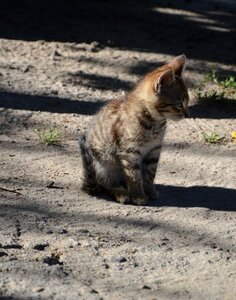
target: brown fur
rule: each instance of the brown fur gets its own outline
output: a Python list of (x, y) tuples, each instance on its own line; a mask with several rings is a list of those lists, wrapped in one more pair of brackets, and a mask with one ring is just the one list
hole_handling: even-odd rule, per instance
[(177, 57), (171, 62), (147, 74), (126, 97), (109, 102), (98, 114), (94, 125), (84, 136), (80, 143), (83, 158), (84, 174), (83, 189), (90, 193), (97, 193), (101, 188), (114, 197), (117, 202), (124, 203), (132, 202), (132, 204), (141, 205), (147, 204), (149, 200), (156, 199), (158, 195), (153, 184), (160, 155), (162, 141), (164, 136), (167, 118), (178, 120), (189, 115), (188, 106), (188, 95), (186, 87), (182, 78), (182, 74), (185, 63), (185, 56), (182, 55)]

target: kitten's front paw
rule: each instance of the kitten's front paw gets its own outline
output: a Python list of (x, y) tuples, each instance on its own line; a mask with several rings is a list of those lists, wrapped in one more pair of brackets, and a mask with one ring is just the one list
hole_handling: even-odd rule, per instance
[(114, 198), (116, 198), (116, 202), (123, 204), (129, 204), (130, 202), (130, 200), (128, 196), (126, 195), (118, 195)]
[(132, 199), (130, 199), (132, 204), (135, 205), (141, 206), (149, 204), (148, 203), (148, 197), (145, 195), (137, 195), (129, 197)]
[(149, 201), (153, 201), (158, 199), (160, 195), (159, 192), (154, 188), (156, 187), (151, 187), (153, 188), (149, 188), (145, 189), (145, 192), (149, 200)]
[(113, 190), (113, 194), (115, 198), (116, 202), (123, 204), (127, 204), (130, 203), (129, 194), (128, 196), (128, 191), (125, 189), (121, 188), (117, 188)]

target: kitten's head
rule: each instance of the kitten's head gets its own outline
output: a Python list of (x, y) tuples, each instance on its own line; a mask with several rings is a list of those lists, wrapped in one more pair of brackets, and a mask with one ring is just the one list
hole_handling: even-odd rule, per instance
[(158, 69), (152, 73), (152, 92), (154, 96), (156, 102), (155, 106), (159, 113), (166, 118), (174, 120), (179, 120), (185, 117), (189, 117), (190, 115), (188, 107), (189, 98), (186, 86), (182, 77), (185, 66), (186, 59), (185, 55), (180, 55), (174, 59), (168, 64)]

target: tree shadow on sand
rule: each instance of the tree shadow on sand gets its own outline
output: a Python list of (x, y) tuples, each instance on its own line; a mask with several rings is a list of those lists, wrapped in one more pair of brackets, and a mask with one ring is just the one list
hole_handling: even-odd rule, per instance
[(29, 110), (32, 111), (42, 111), (54, 113), (74, 113), (88, 115), (92, 115), (96, 113), (104, 104), (104, 102), (100, 101), (95, 102), (83, 100), (72, 100), (63, 98), (55, 97), (34, 95), (14, 93), (0, 92), (0, 107), (7, 109)]
[(78, 71), (80, 72), (72, 73), (68, 73), (67, 76), (67, 82), (75, 86), (81, 85), (89, 88), (93, 88), (99, 90), (113, 90), (111, 91), (123, 89), (124, 90), (130, 90), (132, 84), (127, 81), (119, 79), (120, 78), (114, 78), (107, 76), (92, 74), (85, 74), (84, 72)]
[[(33, 41), (40, 40), (83, 43), (91, 43), (96, 41), (106, 46), (117, 47), (124, 49), (162, 53), (173, 55), (185, 52), (187, 56), (198, 59), (222, 62), (231, 64), (235, 63), (235, 32), (231, 29), (235, 27), (235, 3), (231, 1), (221, 1), (217, 0), (205, 1), (164, 1), (151, 0), (147, 1), (125, 0), (118, 1), (112, 0), (108, 1), (96, 0), (91, 1), (61, 0), (47, 0), (36, 1), (24, 0), (20, 1), (12, 0), (2, 0), (0, 6), (0, 17), (1, 21), (0, 34), (1, 38)], [(220, 51), (215, 51), (221, 46)]]

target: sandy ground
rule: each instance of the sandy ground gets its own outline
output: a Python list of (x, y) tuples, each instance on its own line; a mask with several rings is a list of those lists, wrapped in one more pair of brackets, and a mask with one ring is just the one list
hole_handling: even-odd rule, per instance
[[(196, 92), (207, 73), (214, 67), (223, 75), (235, 74), (235, 5), (230, 1), (225, 4), (221, 1), (192, 1), (166, 2), (147, 1), (146, 5), (133, 1), (119, 2), (100, 1), (82, 2), (70, 1), (70, 8), (62, 1), (42, 1), (34, 7), (26, 0), (23, 7), (13, 1), (2, 1), (0, 24), (1, 28), (0, 51), (0, 165), (0, 299), (195, 299), (234, 299), (236, 295), (236, 189), (236, 144), (229, 140), (231, 132), (236, 129), (236, 100), (228, 98), (223, 101), (199, 101)], [(125, 206), (103, 199), (87, 196), (80, 191), (81, 173), (81, 161), (77, 139), (101, 105), (126, 91), (145, 73), (183, 52), (188, 56), (186, 78), (191, 98), (191, 118), (179, 122), (169, 124), (155, 182), (161, 195), (159, 200), (145, 207)], [(34, 131), (50, 127), (59, 127), (63, 135), (60, 145), (45, 146)], [(227, 137), (223, 143), (214, 146), (202, 142), (202, 130), (215, 131)], [(208, 82), (206, 91), (215, 87)]]

